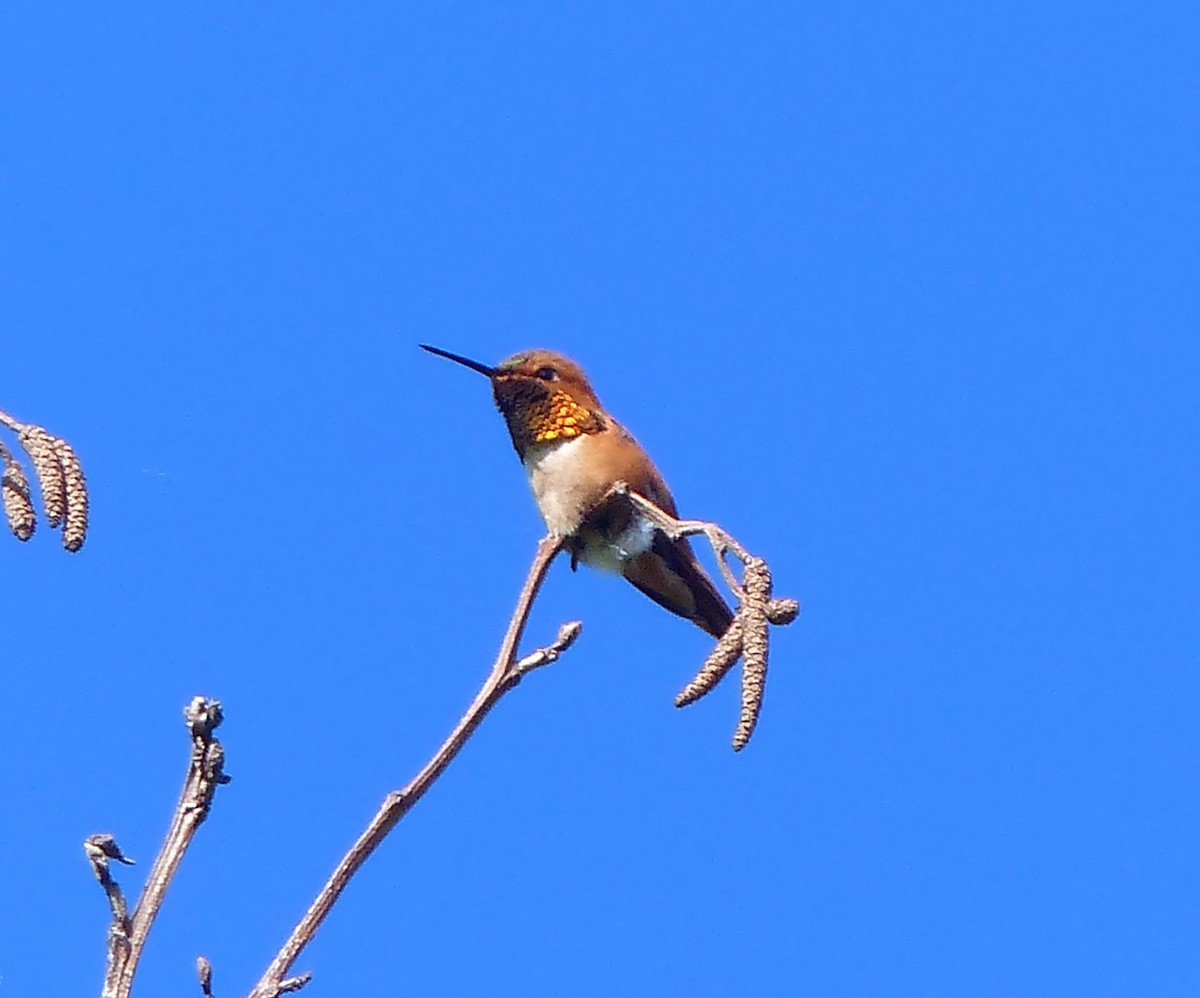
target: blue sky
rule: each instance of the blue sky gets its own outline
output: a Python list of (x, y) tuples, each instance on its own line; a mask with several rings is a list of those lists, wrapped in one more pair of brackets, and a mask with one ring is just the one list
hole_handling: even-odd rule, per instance
[(773, 565), (778, 590), (803, 601), (800, 621), (776, 635), (763, 721), (745, 753), (730, 752), (736, 684), (681, 712), (670, 705), (710, 642), (618, 580), (556, 566), (530, 625), (534, 643), (574, 616), (586, 623), (577, 647), (515, 691), (365, 869), (301, 961), (315, 994), (512, 995), (1190, 995), (1200, 991), (1196, 777), (1200, 745), (1196, 277), (1200, 246), (1197, 15), (1185, 4), (240, 5), (213, 3), (0, 10), (0, 315), (8, 344), (0, 407), (66, 435), (82, 453), (93, 496), (93, 533), (80, 556), (66, 556), (44, 528), (29, 544), (0, 543), (8, 584), (0, 793), (0, 994), (76, 995), (99, 991), (107, 911), (79, 848), (86, 834), (109, 830), (140, 863), (123, 881), (135, 890), (165, 829), (188, 753), (179, 711), (195, 692), (222, 699), (231, 776), (170, 894), (142, 969), (142, 994), (186, 992), (198, 952), (213, 960), (218, 995), (244, 994), (387, 790), (405, 782), (439, 743), (487, 672), (541, 525), (484, 381), (416, 349), (426, 341), (491, 362), (528, 346), (556, 347), (585, 364), (603, 400), (656, 457), (685, 514), (717, 519)]

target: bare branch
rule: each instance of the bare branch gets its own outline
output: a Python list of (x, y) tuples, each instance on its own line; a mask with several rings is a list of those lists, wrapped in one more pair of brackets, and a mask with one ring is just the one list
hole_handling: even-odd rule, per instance
[(513, 665), (512, 669), (514, 673), (522, 676), (530, 671), (552, 663), (575, 642), (582, 630), (582, 623), (578, 621), (572, 621), (562, 625), (554, 642), (545, 648), (540, 648), (529, 654)]
[(583, 626), (578, 622), (563, 625), (554, 643), (517, 661), (516, 651), (534, 601), (550, 565), (564, 547), (564, 539), (550, 535), (540, 542), (492, 669), (471, 705), (436, 753), (406, 786), (390, 793), (357, 841), (352, 845), (252, 991), (250, 998), (277, 998), (286, 991), (295, 990), (307, 983), (309, 974), (285, 981), (284, 977), (352, 879), (375, 849), (441, 775), (495, 704), (530, 671), (552, 662), (573, 643)]
[(129, 948), (129, 921), (126, 900), (119, 885), (112, 876), (109, 864), (109, 859), (131, 866), (134, 861), (123, 855), (112, 834), (97, 834), (88, 837), (84, 843), (84, 848), (94, 874), (104, 890), (108, 899), (112, 916), (108, 934), (106, 971), (103, 998), (110, 998), (114, 995), (120, 967), (128, 958)]
[(107, 968), (102, 998), (128, 998), (138, 963), (151, 927), (160, 909), (168, 887), (199, 826), (208, 815), (217, 786), (230, 781), (223, 771), (223, 749), (212, 733), (222, 720), (220, 702), (196, 696), (184, 710), (193, 745), (188, 771), (169, 831), (149, 873), (146, 884), (131, 917), (126, 915), (124, 898), (108, 873), (106, 858), (125, 862), (111, 836), (92, 836), (84, 844), (98, 878), (108, 894), (114, 917), (109, 936)]

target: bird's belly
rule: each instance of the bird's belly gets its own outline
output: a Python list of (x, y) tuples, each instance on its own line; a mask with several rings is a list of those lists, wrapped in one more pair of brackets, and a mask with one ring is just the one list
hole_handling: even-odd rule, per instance
[(526, 454), (524, 462), (539, 510), (548, 529), (559, 536), (576, 538), (579, 559), (591, 567), (621, 572), (622, 563), (647, 551), (653, 543), (654, 527), (640, 516), (633, 515), (617, 528), (608, 524), (604, 529), (584, 525), (585, 518), (604, 497), (608, 490), (596, 469), (586, 459), (587, 436), (574, 439), (531, 447)]
[(579, 532), (579, 560), (593, 568), (622, 574), (625, 563), (652, 548), (655, 527), (641, 516), (635, 516), (626, 527), (617, 533), (606, 535), (599, 530), (586, 528)]

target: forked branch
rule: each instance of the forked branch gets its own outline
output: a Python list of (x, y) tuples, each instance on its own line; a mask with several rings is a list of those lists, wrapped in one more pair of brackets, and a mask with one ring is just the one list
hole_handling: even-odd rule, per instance
[(375, 849), (441, 775), (495, 704), (530, 671), (552, 662), (575, 641), (583, 625), (575, 621), (562, 626), (554, 643), (517, 660), (516, 653), (535, 597), (555, 556), (563, 549), (563, 539), (550, 536), (540, 542), (493, 668), (470, 707), (432, 758), (406, 786), (388, 794), (371, 822), (351, 847), (252, 991), (249, 998), (274, 998), (307, 984), (308, 974), (290, 978), (284, 977), (354, 876)]
[(124, 897), (108, 868), (109, 858), (130, 865), (133, 861), (123, 856), (112, 835), (93, 835), (85, 841), (85, 849), (95, 874), (108, 896), (113, 918), (109, 932), (106, 972), (102, 998), (128, 998), (135, 973), (149, 933), (172, 879), (199, 826), (208, 815), (217, 785), (230, 781), (223, 771), (223, 749), (212, 733), (222, 720), (220, 703), (196, 696), (184, 710), (193, 745), (187, 774), (169, 831), (155, 860), (132, 916), (128, 915)]

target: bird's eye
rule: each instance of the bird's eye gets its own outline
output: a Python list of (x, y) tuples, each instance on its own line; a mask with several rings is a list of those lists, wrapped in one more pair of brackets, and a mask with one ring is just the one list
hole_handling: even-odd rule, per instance
[(544, 366), (535, 371), (535, 376), (541, 380), (550, 381), (557, 380), (558, 374), (554, 368), (548, 366)]

